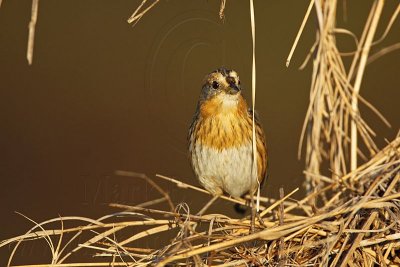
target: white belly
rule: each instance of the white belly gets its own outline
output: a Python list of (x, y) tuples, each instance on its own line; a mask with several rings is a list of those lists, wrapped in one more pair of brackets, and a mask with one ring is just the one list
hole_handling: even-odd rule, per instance
[(194, 150), (192, 154), (192, 163), (196, 174), (201, 184), (209, 191), (213, 194), (222, 194), (223, 191), (234, 197), (239, 197), (246, 193), (257, 184), (254, 173), (252, 173), (252, 159), (253, 159), (251, 142), (236, 148), (230, 148), (219, 151), (215, 148), (211, 148), (199, 145), (192, 147)]

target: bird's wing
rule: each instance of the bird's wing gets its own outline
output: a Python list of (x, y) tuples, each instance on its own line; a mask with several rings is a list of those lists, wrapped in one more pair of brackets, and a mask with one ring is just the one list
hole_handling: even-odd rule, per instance
[(266, 139), (265, 134), (258, 115), (257, 111), (253, 111), (250, 107), (248, 110), (248, 115), (252, 121), (253, 113), (254, 112), (255, 127), (256, 133), (256, 140), (257, 154), (258, 158), (257, 159), (258, 179), (261, 184), (262, 185), (264, 181), (265, 181), (268, 175), (267, 171), (268, 167), (268, 161), (267, 152)]

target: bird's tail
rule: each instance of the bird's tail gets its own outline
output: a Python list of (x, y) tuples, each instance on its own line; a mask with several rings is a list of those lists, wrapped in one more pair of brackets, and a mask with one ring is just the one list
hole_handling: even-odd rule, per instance
[(237, 203), (234, 206), (234, 210), (238, 213), (242, 215), (243, 215), (247, 212), (248, 208), (248, 206), (246, 205), (241, 204)]

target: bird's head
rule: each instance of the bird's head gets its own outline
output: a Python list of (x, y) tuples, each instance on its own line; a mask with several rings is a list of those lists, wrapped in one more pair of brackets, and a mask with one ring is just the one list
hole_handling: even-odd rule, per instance
[(234, 98), (236, 96), (241, 93), (240, 82), (239, 77), (236, 71), (224, 68), (220, 68), (207, 75), (204, 80), (203, 90), (203, 96), (205, 100), (217, 96), (226, 96), (230, 98)]
[(204, 82), (200, 99), (203, 110), (207, 110), (215, 114), (217, 112), (229, 112), (237, 110), (237, 108), (246, 106), (245, 102), (241, 94), (241, 87), (239, 77), (236, 71), (224, 68), (220, 68), (205, 76)]

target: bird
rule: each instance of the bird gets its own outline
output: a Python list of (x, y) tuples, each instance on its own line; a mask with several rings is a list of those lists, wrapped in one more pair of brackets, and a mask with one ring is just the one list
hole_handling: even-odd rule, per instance
[(253, 146), (252, 142), (253, 110), (248, 105), (243, 95), (238, 72), (222, 67), (212, 72), (205, 77), (188, 135), (189, 159), (195, 175), (202, 186), (215, 198), (225, 194), (234, 198), (241, 197), (247, 193), (254, 194), (267, 175), (267, 150), (265, 133), (256, 113), (254, 113), (255, 119), (257, 178), (253, 172)]

